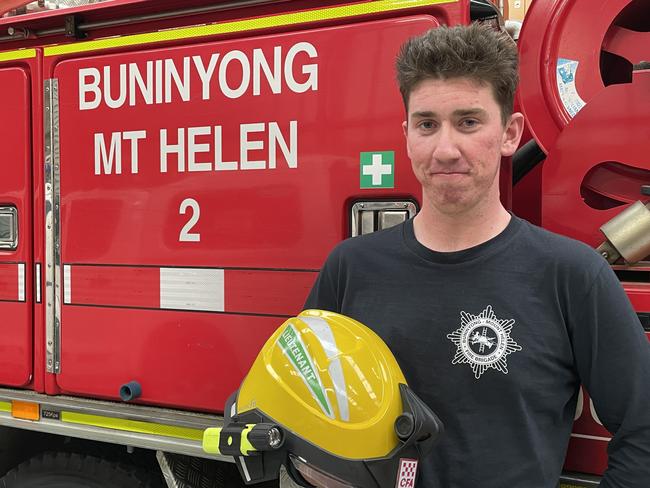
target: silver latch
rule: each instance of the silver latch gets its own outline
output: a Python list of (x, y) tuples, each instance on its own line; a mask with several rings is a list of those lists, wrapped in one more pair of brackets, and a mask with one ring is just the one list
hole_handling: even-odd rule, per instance
[(0, 249), (16, 250), (18, 243), (18, 234), (17, 211), (16, 207), (6, 207), (0, 207)]
[(416, 204), (412, 201), (361, 201), (353, 204), (351, 210), (351, 235), (353, 237), (369, 233), (388, 228), (401, 223), (415, 216), (417, 212)]

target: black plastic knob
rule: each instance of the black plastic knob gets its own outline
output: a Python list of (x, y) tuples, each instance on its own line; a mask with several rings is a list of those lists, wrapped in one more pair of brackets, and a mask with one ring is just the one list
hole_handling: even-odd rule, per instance
[(410, 413), (406, 412), (396, 418), (394, 426), (396, 434), (401, 440), (406, 441), (413, 433), (415, 429), (415, 421), (414, 416)]

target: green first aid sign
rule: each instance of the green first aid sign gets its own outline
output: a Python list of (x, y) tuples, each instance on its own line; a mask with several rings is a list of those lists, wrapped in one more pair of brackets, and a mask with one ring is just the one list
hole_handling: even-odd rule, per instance
[(360, 152), (360, 188), (394, 188), (394, 151), (379, 151), (377, 152)]

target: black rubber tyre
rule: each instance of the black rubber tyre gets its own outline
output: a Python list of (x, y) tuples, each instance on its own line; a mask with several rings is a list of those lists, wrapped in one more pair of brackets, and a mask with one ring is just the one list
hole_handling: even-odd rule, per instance
[(142, 468), (125, 464), (113, 462), (91, 456), (72, 453), (58, 452), (47, 452), (30, 459), (17, 466), (0, 479), (0, 488), (158, 488), (163, 486), (152, 477)]

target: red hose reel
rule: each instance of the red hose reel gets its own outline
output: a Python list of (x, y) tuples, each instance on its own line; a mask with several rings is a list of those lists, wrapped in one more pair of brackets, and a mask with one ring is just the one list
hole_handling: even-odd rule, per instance
[(542, 226), (581, 240), (595, 247), (604, 239), (598, 229), (636, 200), (646, 201), (648, 197), (641, 194), (641, 187), (650, 183), (650, 69), (646, 69), (650, 60), (650, 3), (646, 0), (536, 0), (530, 7), (520, 35), (521, 75), (519, 101), (535, 139), (547, 155), (542, 172)]

